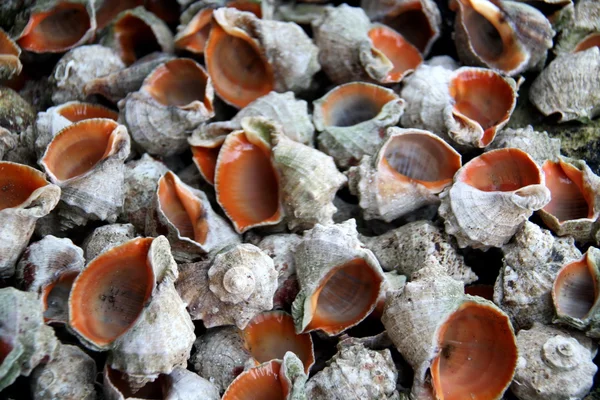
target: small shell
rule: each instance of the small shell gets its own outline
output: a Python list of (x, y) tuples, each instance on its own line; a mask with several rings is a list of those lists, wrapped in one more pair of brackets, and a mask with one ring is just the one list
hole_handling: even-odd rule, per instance
[(550, 201), (550, 192), (544, 185), (544, 174), (531, 157), (521, 150), (509, 148), (489, 151), (465, 164), (454, 177), (454, 184), (440, 195), (442, 202), (438, 212), (445, 220), (446, 232), (456, 237), (459, 247), (463, 248), (469, 246), (475, 248), (488, 249), (506, 244), (524, 222), (530, 217), (533, 212), (542, 208)]
[(4, 193), (0, 199), (0, 254), (0, 277), (5, 278), (12, 276), (15, 270), (15, 265), (20, 255), (27, 245), (33, 233), (36, 222), (39, 218), (47, 215), (57, 204), (62, 193), (59, 187), (49, 183), (41, 172), (25, 165), (0, 161), (0, 187)]
[(457, 0), (458, 10), (456, 21), (455, 41), (458, 54), (461, 60), (468, 65), (480, 65), (490, 68), (507, 75), (515, 75), (533, 69), (540, 69), (546, 60), (547, 50), (552, 47), (552, 38), (554, 34), (550, 23), (542, 13), (529, 5), (513, 1), (463, 0)]
[[(600, 6), (595, 0), (582, 0), (576, 2), (574, 9), (574, 16), (564, 28), (553, 50), (556, 54), (569, 53), (582, 49), (583, 48), (576, 49), (589, 36), (591, 38), (600, 31)], [(585, 44), (580, 47), (587, 47)], [(588, 42), (588, 44), (594, 43), (592, 38), (592, 43)]]
[(561, 143), (560, 139), (551, 138), (546, 131), (538, 132), (530, 125), (525, 126), (527, 127), (515, 129), (507, 128), (498, 132), (493, 142), (485, 149), (490, 150), (505, 148), (517, 148), (528, 153), (540, 167), (546, 160), (557, 161), (560, 153), (560, 147)]
[(10, 131), (4, 128), (0, 127), (0, 161), (4, 159), (6, 154), (7, 156), (18, 146), (19, 142), (19, 136), (10, 132)]
[(396, 95), (392, 90), (379, 86), (362, 82), (354, 82), (338, 86), (319, 99), (313, 102), (314, 108), (313, 122), (319, 134), (318, 139), (320, 149), (334, 158), (339, 167), (345, 168), (357, 164), (364, 155), (373, 155), (383, 141), (386, 128), (397, 124), (404, 111), (405, 101)]
[(34, 122), (36, 113), (33, 107), (15, 91), (6, 87), (0, 86), (0, 126), (12, 132), (16, 133), (24, 131)]
[(74, 399), (87, 400), (96, 400), (96, 394), (94, 386), (97, 372), (96, 365), (92, 358), (76, 346), (60, 344), (57, 348), (57, 352), (56, 356), (53, 360), (46, 364), (38, 366), (32, 373), (30, 385), (34, 400)]
[(19, 75), (22, 69), (22, 65), (20, 59), (21, 50), (17, 44), (11, 39), (5, 31), (0, 28), (0, 80), (8, 80), (15, 76)]
[(52, 328), (44, 324), (42, 313), (41, 303), (35, 293), (23, 292), (11, 287), (0, 289), (0, 321), (2, 325), (2, 335), (0, 339), (2, 346), (2, 359), (0, 365), (0, 390), (4, 389), (13, 383), (20, 375), (29, 376), (33, 369), (42, 362), (52, 361), (56, 354), (56, 348), (59, 342), (54, 335)]
[(157, 67), (146, 77), (140, 90), (129, 94), (125, 99), (119, 102), (120, 118), (128, 127), (134, 141), (146, 151), (153, 155), (170, 156), (181, 152), (187, 148), (187, 133), (214, 116), (213, 101), (214, 96), (211, 80), (202, 67), (191, 59), (180, 58), (165, 62)]
[(101, 254), (132, 239), (136, 236), (134, 227), (130, 224), (111, 224), (96, 228), (90, 235), (86, 237), (82, 245), (85, 255), (85, 259), (88, 263)]
[(54, 104), (62, 104), (73, 100), (84, 101), (87, 96), (84, 90), (85, 85), (89, 82), (99, 77), (115, 72), (124, 68), (125, 66), (116, 53), (109, 48), (98, 45), (88, 45), (75, 48), (67, 53), (59, 60), (49, 78), (49, 83), (52, 88), (52, 100)]
[(217, 251), (229, 245), (239, 243), (239, 237), (225, 219), (214, 212), (206, 194), (185, 184), (173, 173), (169, 171), (158, 180), (158, 187), (152, 205), (151, 211), (147, 215), (145, 232), (147, 236), (157, 236), (159, 232), (165, 232), (170, 242), (174, 258), (180, 262), (190, 262), (211, 251)]
[(308, 332), (319, 329), (330, 335), (336, 335), (356, 325), (373, 311), (381, 294), (384, 280), (383, 272), (372, 252), (363, 248), (357, 237), (355, 220), (349, 220), (341, 224), (323, 226), (318, 224), (312, 229), (305, 232), (301, 243), (297, 245), (294, 256), (300, 291), (292, 306), (292, 310), (297, 332)]
[(461, 156), (449, 145), (431, 132), (415, 129), (403, 129), (392, 127), (387, 130), (387, 138), (373, 157), (364, 156), (358, 167), (351, 167), (348, 172), (350, 192), (359, 197), (359, 203), (365, 219), (381, 219), (388, 222), (405, 215), (423, 206), (439, 203), (438, 195), (443, 189), (451, 184), (453, 176), (461, 168)]
[[(317, 59), (318, 49), (300, 27), (296, 24), (269, 20), (261, 20), (252, 14), (231, 8), (221, 8), (213, 12), (214, 21), (206, 47), (206, 62), (207, 69), (214, 82), (216, 92), (225, 102), (241, 109), (256, 99), (274, 90), (278, 92), (292, 91), (296, 92), (308, 89), (312, 81), (312, 77), (320, 68)], [(238, 67), (251, 64), (251, 69)]]

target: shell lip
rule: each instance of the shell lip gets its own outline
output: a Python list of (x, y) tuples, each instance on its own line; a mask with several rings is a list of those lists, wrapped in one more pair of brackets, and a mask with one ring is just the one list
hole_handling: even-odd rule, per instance
[[(8, 161), (0, 161), (0, 170), (2, 176), (6, 176), (6, 169), (13, 169), (15, 174), (20, 172), (21, 175), (26, 173), (30, 175), (27, 180), (28, 183), (35, 183), (28, 196), (18, 203), (14, 203), (11, 207), (7, 207), (3, 204), (0, 204), (0, 212), (7, 210), (11, 210), (29, 207), (51, 183), (46, 180), (45, 176), (42, 172), (28, 166)], [(15, 187), (14, 183), (9, 182), (0, 186), (0, 191), (5, 192)], [(4, 199), (9, 198), (5, 193), (3, 196)]]
[[(213, 12), (211, 8), (206, 8), (199, 11), (185, 27), (179, 31), (175, 37), (175, 47), (179, 49), (188, 51), (197, 54), (203, 54), (210, 30)], [(208, 33), (204, 31), (208, 29)]]
[(203, 179), (212, 186), (214, 186), (215, 176), (215, 172), (218, 155), (221, 146), (225, 139), (225, 137), (219, 144), (215, 144), (213, 147), (191, 146), (193, 161)]
[(76, 101), (71, 101), (56, 107), (57, 113), (68, 120), (73, 123), (87, 119), (98, 118), (108, 118), (117, 121), (118, 117), (118, 113), (108, 108), (98, 104)]
[(46, 312), (50, 309), (50, 305), (48, 302), (49, 297), (54, 288), (63, 283), (65, 283), (71, 288), (76, 278), (81, 271), (70, 271), (66, 271), (60, 275), (48, 285), (42, 289), (41, 296), (44, 314), (44, 322), (49, 323), (65, 324), (69, 321), (53, 317), (55, 318), (46, 316)]
[[(398, 83), (406, 76), (414, 71), (423, 61), (422, 56), (418, 49), (409, 42), (399, 33), (385, 25), (373, 24), (368, 33), (369, 38), (371, 42), (371, 51), (377, 52), (392, 64), (392, 68), (381, 81), (383, 83)], [(377, 79), (376, 77), (370, 74), (372, 78)]]
[(573, 50), (573, 53), (584, 51), (590, 49), (588, 48), (596, 47), (600, 47), (600, 32), (596, 32), (590, 34), (585, 37), (580, 41), (579, 41)]

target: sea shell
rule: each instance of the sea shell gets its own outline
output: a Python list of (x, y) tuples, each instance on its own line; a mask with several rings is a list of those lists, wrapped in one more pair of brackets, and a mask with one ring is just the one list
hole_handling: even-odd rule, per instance
[[(291, 91), (296, 92), (308, 89), (314, 75), (320, 68), (317, 58), (318, 49), (300, 27), (296, 24), (269, 20), (260, 20), (253, 14), (230, 8), (221, 8), (213, 12), (214, 21), (206, 47), (206, 67), (213, 81), (216, 93), (227, 103), (239, 108), (244, 107), (256, 99), (273, 91), (282, 92)], [(249, 65), (252, 67), (240, 69), (241, 65)]]
[(472, 283), (478, 279), (477, 275), (466, 265), (463, 258), (453, 246), (444, 232), (429, 221), (415, 221), (381, 235), (372, 237), (360, 236), (360, 240), (375, 254), (383, 269), (387, 271), (395, 271), (410, 278), (422, 267), (427, 259), (432, 256), (437, 260), (448, 275), (453, 278), (466, 284)]
[(314, 400), (343, 399), (352, 400), (390, 400), (397, 399), (396, 382), (398, 377), (398, 373), (388, 349), (377, 351), (368, 349), (356, 339), (348, 339), (337, 344), (338, 352), (327, 362), (327, 366), (321, 371), (314, 375), (306, 384), (306, 392), (309, 399)]
[(140, 58), (153, 52), (158, 51), (169, 53), (173, 53), (174, 49), (173, 36), (167, 25), (153, 13), (140, 6), (135, 8), (124, 11), (115, 18), (109, 27), (106, 35), (102, 39), (102, 44), (115, 50), (115, 51), (126, 65), (130, 65)]
[(87, 83), (99, 77), (115, 72), (124, 68), (125, 66), (117, 54), (112, 49), (98, 45), (88, 45), (75, 48), (67, 53), (59, 60), (51, 74), (49, 80), (49, 84), (52, 88), (52, 102), (57, 105), (76, 100), (84, 101), (88, 95), (84, 92), (84, 88)]
[(364, 155), (373, 155), (384, 140), (386, 128), (397, 124), (404, 111), (405, 101), (391, 90), (380, 86), (362, 82), (354, 82), (338, 86), (319, 99), (313, 102), (314, 110), (313, 120), (315, 127), (319, 133), (318, 140), (320, 149), (334, 158), (339, 167), (345, 168), (357, 164)]
[(181, 152), (188, 147), (187, 138), (190, 131), (214, 116), (213, 101), (213, 90), (211, 80), (202, 67), (191, 59), (180, 58), (165, 62), (157, 67), (146, 77), (140, 90), (129, 94), (125, 99), (119, 102), (120, 118), (128, 127), (134, 141), (146, 151), (153, 155), (170, 156)]
[(15, 91), (6, 87), (0, 86), (0, 126), (12, 132), (16, 133), (24, 131), (35, 121), (36, 112), (30, 103), (29, 103)]
[(600, 48), (592, 47), (586, 50), (572, 54), (565, 54), (557, 56), (537, 77), (531, 86), (529, 92), (529, 98), (532, 104), (544, 115), (558, 114), (558, 123), (573, 120), (586, 122), (597, 116), (600, 103), (595, 95), (600, 89), (600, 79), (598, 75), (600, 71)]
[(569, 29), (574, 22), (574, 18), (575, 8), (572, 0), (516, 0), (516, 1), (528, 4), (542, 12), (551, 23), (554, 30), (558, 33), (565, 29)]
[(177, 284), (177, 288), (186, 304), (193, 319), (202, 319), (205, 326), (209, 328), (222, 325), (235, 324), (238, 328), (243, 329), (253, 317), (263, 311), (273, 309), (273, 296), (277, 287), (277, 274), (274, 268), (272, 259), (255, 246), (246, 243), (228, 247), (217, 254), (211, 263), (203, 262), (199, 264), (182, 264), (182, 277)]
[(82, 248), (84, 251), (86, 261), (90, 262), (99, 255), (107, 251), (132, 239), (136, 236), (134, 227), (130, 224), (109, 224), (97, 228), (85, 238), (82, 244)]
[(554, 316), (554, 307), (551, 294), (552, 286), (558, 272), (564, 264), (581, 259), (581, 252), (575, 247), (573, 239), (569, 237), (561, 238), (554, 237), (549, 231), (543, 229), (531, 222), (526, 221), (522, 228), (516, 233), (512, 241), (502, 247), (502, 251), (504, 255), (503, 264), (495, 283), (493, 297), (496, 304), (510, 317), (515, 329), (530, 328), (535, 322), (550, 325)]
[(362, 247), (357, 236), (356, 223), (353, 219), (340, 224), (323, 226), (318, 224), (312, 229), (305, 232), (301, 243), (297, 245), (294, 255), (295, 266), (299, 284), (301, 289), (292, 306), (292, 312), (297, 332), (308, 332), (319, 329), (329, 335), (336, 335), (356, 325), (373, 311), (381, 294), (384, 279), (383, 272), (372, 252)]
[(359, 203), (365, 219), (381, 219), (388, 222), (407, 214), (423, 206), (440, 203), (437, 194), (451, 184), (453, 176), (461, 168), (461, 156), (449, 145), (437, 136), (427, 131), (416, 129), (403, 129), (392, 127), (387, 130), (386, 139), (373, 157), (363, 156), (359, 166), (350, 168), (348, 172), (350, 193), (359, 196)]
[[(556, 54), (569, 53), (580, 50), (594, 43), (597, 37), (597, 33), (600, 32), (600, 17), (599, 19), (600, 6), (595, 0), (583, 0), (576, 2), (572, 19), (564, 27), (553, 50)], [(586, 43), (586, 39), (591, 40)]]
[(0, 161), (5, 158), (5, 154), (7, 155), (11, 154), (11, 151), (16, 148), (19, 142), (19, 136), (10, 132), (10, 131), (4, 128), (0, 127)]
[(584, 161), (561, 158), (558, 162), (548, 161), (544, 163), (542, 168), (545, 175), (546, 184), (551, 194), (551, 201), (538, 212), (547, 226), (559, 236), (573, 236), (575, 240), (584, 242), (592, 239), (595, 229), (595, 225), (600, 213), (600, 177), (594, 174)]
[(411, 43), (424, 55), (428, 54), (432, 46), (440, 35), (441, 31), (442, 20), (440, 11), (435, 1), (431, 0), (394, 0), (390, 1), (378, 0), (361, 0), (361, 6), (372, 21), (379, 21), (389, 26), (397, 31)]
[(455, 24), (456, 28), (454, 37), (458, 54), (461, 60), (468, 65), (480, 65), (490, 68), (507, 75), (515, 75), (533, 69), (540, 69), (546, 60), (547, 50), (552, 47), (552, 39), (554, 32), (550, 23), (542, 13), (529, 5), (513, 1), (479, 0), (456, 0), (458, 10)]
[(568, 331), (537, 323), (529, 330), (521, 330), (517, 336), (517, 343), (519, 351), (519, 360), (511, 390), (520, 400), (544, 400), (579, 399), (586, 395), (592, 387), (594, 376), (598, 368), (592, 361), (597, 351), (597, 347), (590, 339), (580, 336), (571, 335)]
[(34, 400), (74, 399), (87, 400), (96, 400), (95, 384), (97, 371), (95, 362), (92, 358), (76, 346), (59, 344), (55, 358), (51, 361), (43, 365), (38, 366), (32, 373), (30, 386)]
[(561, 143), (560, 139), (552, 138), (544, 131), (540, 132), (533, 129), (532, 125), (527, 125), (526, 127), (514, 129), (510, 128), (505, 128), (498, 132), (494, 140), (486, 149), (491, 150), (503, 148), (517, 148), (528, 153), (540, 167), (546, 160), (557, 161), (560, 153), (560, 147)]
[(392, 341), (415, 372), (411, 398), (430, 399), (500, 398), (511, 382), (517, 363), (517, 350), (516, 341), (509, 318), (492, 303), (477, 296), (473, 297), (463, 294), (463, 284), (446, 275), (432, 256), (415, 276), (413, 281), (406, 284), (403, 291), (394, 293), (387, 299), (382, 321)]
[(0, 243), (0, 277), (7, 278), (14, 274), (16, 262), (32, 236), (36, 222), (40, 218), (48, 214), (57, 204), (62, 193), (59, 187), (49, 183), (41, 172), (27, 166), (10, 162), (0, 161), (0, 187), (4, 193), (0, 199)]
[[(61, 187), (61, 201), (70, 207), (66, 210), (75, 209), (74, 213), (83, 213), (86, 217), (114, 222), (118, 215), (123, 204), (123, 181), (124, 161), (130, 150), (130, 140), (126, 128), (112, 120), (98, 118), (81, 121), (68, 126), (59, 132), (48, 146), (45, 153), (40, 162), (52, 182)], [(68, 222), (65, 217), (64, 223)]]
[(2, 325), (2, 335), (1, 340), (3, 351), (0, 367), (0, 390), (4, 389), (13, 383), (20, 375), (29, 376), (33, 369), (42, 362), (52, 361), (56, 354), (56, 348), (59, 342), (54, 335), (52, 328), (44, 324), (42, 313), (41, 303), (35, 293), (23, 292), (11, 287), (0, 289), (0, 321)]
[(490, 151), (473, 159), (462, 167), (454, 177), (454, 184), (442, 192), (439, 213), (444, 219), (446, 232), (456, 237), (459, 247), (463, 248), (469, 246), (475, 248), (488, 249), (506, 244), (524, 222), (530, 217), (533, 212), (542, 208), (550, 201), (550, 192), (544, 185), (544, 174), (531, 157), (521, 150), (510, 148)]
[(169, 171), (160, 178), (151, 209), (147, 216), (145, 232), (147, 236), (156, 236), (160, 233), (165, 233), (171, 244), (172, 252), (175, 259), (180, 262), (190, 262), (211, 251), (217, 251), (229, 245), (239, 243), (240, 238), (224, 218), (215, 213), (205, 193), (189, 186), (184, 183), (173, 173)]
[(21, 50), (17, 44), (11, 39), (5, 31), (0, 28), (0, 80), (7, 80), (15, 76), (19, 75), (22, 69), (22, 65), (20, 59)]

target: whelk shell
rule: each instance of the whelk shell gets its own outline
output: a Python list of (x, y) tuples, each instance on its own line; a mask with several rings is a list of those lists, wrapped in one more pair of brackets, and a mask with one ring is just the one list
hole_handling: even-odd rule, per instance
[(0, 28), (0, 80), (7, 80), (15, 76), (19, 75), (22, 69), (22, 65), (20, 59), (21, 50), (17, 44), (11, 39), (5, 31)]

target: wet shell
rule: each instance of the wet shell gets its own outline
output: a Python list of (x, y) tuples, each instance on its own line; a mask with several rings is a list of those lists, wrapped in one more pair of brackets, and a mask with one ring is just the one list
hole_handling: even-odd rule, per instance
[(373, 157), (364, 156), (358, 167), (351, 167), (348, 172), (350, 192), (359, 197), (359, 203), (365, 219), (381, 219), (388, 222), (407, 214), (423, 206), (440, 203), (437, 194), (452, 183), (453, 175), (461, 168), (461, 156), (449, 145), (431, 132), (415, 129), (403, 129), (392, 127), (387, 130), (387, 138)]
[(20, 59), (21, 50), (17, 44), (11, 39), (5, 31), (0, 28), (0, 80), (7, 80), (15, 76), (19, 75), (22, 69), (22, 65)]
[(313, 123), (319, 133), (318, 140), (320, 149), (334, 158), (338, 166), (344, 168), (357, 164), (364, 155), (373, 155), (384, 140), (386, 133), (386, 128), (397, 124), (404, 111), (405, 101), (389, 89), (368, 83), (355, 82), (338, 86), (313, 103), (314, 107)]
[(134, 227), (130, 224), (108, 224), (95, 229), (85, 239), (82, 245), (84, 252), (86, 261), (90, 262), (99, 255), (134, 238), (136, 236)]
[(527, 125), (526, 127), (517, 129), (507, 128), (498, 132), (493, 142), (486, 148), (489, 150), (504, 148), (517, 148), (528, 153), (540, 167), (546, 160), (557, 161), (560, 153), (560, 139), (552, 138), (544, 131), (540, 132), (533, 129), (532, 125)]
[(533, 212), (542, 208), (550, 201), (550, 192), (544, 185), (544, 174), (530, 156), (518, 149), (500, 149), (487, 152), (464, 165), (454, 177), (454, 184), (440, 195), (442, 202), (438, 212), (445, 220), (446, 232), (456, 237), (459, 247), (468, 247), (486, 249), (493, 247), (499, 247), (506, 244)]
[(15, 270), (15, 265), (20, 255), (27, 245), (33, 233), (37, 219), (47, 215), (57, 204), (62, 193), (59, 187), (49, 183), (41, 172), (24, 165), (8, 162), (0, 162), (0, 187), (3, 191), (3, 195), (0, 199), (0, 243), (0, 277), (6, 278), (12, 276)]

